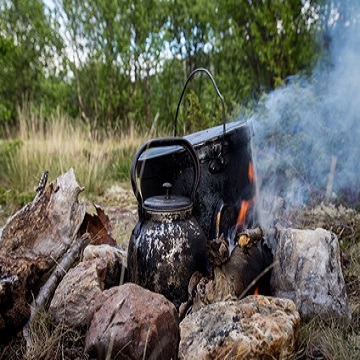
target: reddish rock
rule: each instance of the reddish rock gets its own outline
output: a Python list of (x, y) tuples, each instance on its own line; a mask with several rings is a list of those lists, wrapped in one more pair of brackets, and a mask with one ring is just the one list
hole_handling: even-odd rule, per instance
[(107, 245), (88, 245), (84, 250), (83, 257), (83, 261), (93, 260), (98, 258), (107, 263), (107, 269), (105, 282), (104, 287), (105, 289), (122, 284), (126, 273), (126, 262), (127, 254), (123, 251), (113, 246)]
[(87, 332), (85, 349), (89, 356), (98, 359), (104, 359), (111, 354), (111, 359), (177, 359), (179, 336), (178, 317), (175, 306), (163, 296), (152, 292), (132, 283), (129, 283), (104, 291), (96, 303), (94, 312)]
[(103, 283), (101, 280), (106, 269), (100, 261), (88, 261), (79, 263), (75, 268), (69, 270), (69, 271), (61, 282), (56, 290), (50, 305), (49, 312), (54, 322), (57, 323), (63, 322), (69, 326), (82, 327), (86, 326), (86, 315), (89, 307), (90, 307), (94, 304), (95, 300), (101, 293), (103, 289)]
[[(54, 322), (58, 323), (62, 322), (70, 326), (81, 327), (85, 327), (87, 323), (88, 312), (94, 305), (97, 298), (102, 294), (103, 290), (115, 285), (119, 285), (122, 265), (121, 258), (116, 249), (109, 246), (91, 246), (86, 252), (86, 256), (87, 260), (80, 263), (66, 274), (56, 290), (50, 305), (49, 312)], [(95, 254), (102, 255), (101, 257), (96, 257)]]

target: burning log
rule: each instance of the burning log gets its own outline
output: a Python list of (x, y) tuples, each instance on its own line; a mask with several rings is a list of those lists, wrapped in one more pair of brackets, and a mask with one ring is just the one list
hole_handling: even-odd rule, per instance
[(269, 284), (270, 274), (266, 272), (263, 277), (259, 278), (248, 290), (250, 290), (244, 294), (244, 292), (257, 276), (270, 266), (272, 263), (272, 255), (270, 250), (260, 238), (258, 241), (253, 240), (252, 244), (249, 243), (245, 246), (236, 246), (233, 250), (227, 262), (221, 265), (221, 270), (225, 275), (226, 280), (231, 286), (233, 294), (237, 297), (243, 296), (247, 293), (254, 293), (256, 287), (258, 287), (259, 292), (262, 294), (269, 294)]
[[(208, 242), (206, 249), (209, 263), (212, 267), (212, 271), (209, 276), (198, 279), (198, 275), (194, 276), (190, 281), (188, 292), (189, 296), (188, 300), (181, 308), (180, 314), (182, 317), (193, 302), (193, 308), (197, 308), (207, 304), (231, 298), (241, 298), (248, 294), (259, 293), (265, 295), (270, 294), (270, 279), (273, 266), (273, 256), (272, 251), (276, 243), (276, 238), (278, 234), (278, 228), (265, 229), (261, 227), (247, 228), (254, 220), (256, 209), (254, 205), (256, 194), (252, 191), (241, 200), (240, 209), (236, 210), (236, 207), (230, 204), (221, 203), (215, 217), (215, 239)], [(249, 160), (247, 167), (247, 180), (251, 190), (255, 189), (255, 175), (253, 165)]]
[(248, 294), (253, 294), (256, 290), (262, 294), (266, 295), (270, 294), (270, 271), (273, 266), (273, 258), (270, 248), (266, 245), (264, 237), (268, 236), (270, 238), (277, 235), (277, 228), (265, 230), (259, 227), (253, 229), (249, 229), (236, 236), (236, 245), (230, 253), (228, 243), (223, 235), (208, 242), (206, 249), (209, 262), (212, 267), (210, 276), (202, 277), (197, 271), (190, 280), (188, 288), (188, 301), (182, 304), (180, 308), (180, 318), (184, 317), (191, 307), (195, 310), (212, 303), (233, 298), (241, 298)]
[(279, 233), (280, 229), (281, 228), (277, 227), (269, 228), (265, 229), (259, 226), (259, 227), (254, 228), (245, 230), (236, 236), (236, 242), (238, 246), (243, 247), (249, 247), (253, 245), (262, 240), (273, 241), (275, 240)]

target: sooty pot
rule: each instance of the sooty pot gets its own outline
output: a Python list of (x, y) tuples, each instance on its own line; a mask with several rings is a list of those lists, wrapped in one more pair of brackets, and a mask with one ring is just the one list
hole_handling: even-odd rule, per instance
[[(199, 183), (200, 175), (198, 158), (192, 146), (187, 140), (180, 138), (153, 139), (140, 147), (133, 160), (131, 171), (131, 182), (139, 207), (139, 220), (134, 229), (131, 236), (128, 251), (128, 260), (129, 280), (148, 289), (162, 294), (177, 306), (187, 299), (187, 289), (190, 278), (195, 271), (204, 272), (206, 267), (205, 249), (206, 239), (202, 229), (192, 214), (193, 206), (192, 201)], [(141, 169), (137, 169), (139, 158), (143, 152), (150, 148), (168, 146), (181, 145), (188, 153), (192, 161), (194, 173), (194, 178), (190, 198), (171, 194), (171, 184), (167, 183), (163, 184), (163, 195), (153, 196), (143, 200), (137, 184), (136, 173), (141, 174)]]

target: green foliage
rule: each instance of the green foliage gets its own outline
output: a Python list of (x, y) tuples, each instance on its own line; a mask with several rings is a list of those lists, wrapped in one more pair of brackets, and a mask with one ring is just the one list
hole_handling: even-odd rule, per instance
[(42, 94), (42, 81), (53, 74), (59, 76), (61, 65), (56, 62), (60, 61), (58, 56), (63, 46), (62, 39), (58, 32), (58, 23), (46, 13), (43, 1), (39, 0), (8, 0), (0, 3), (0, 77), (1, 81), (0, 96), (0, 125), (15, 123), (17, 107), (25, 101), (31, 101), (39, 104), (43, 101)]
[[(309, 71), (318, 57), (322, 24), (326, 24), (327, 5), (321, 0), (304, 2), (300, 0), (255, 0), (227, 1), (209, 0), (184, 1), (170, 0), (69, 0), (46, 2), (39, 0), (6, 0), (0, 4), (0, 77), (2, 85), (0, 89), (0, 128), (13, 127), (17, 116), (17, 106), (29, 101), (42, 108), (48, 119), (57, 107), (74, 117), (80, 116), (92, 131), (101, 128), (111, 131), (129, 132), (132, 128), (148, 131), (159, 113), (158, 127), (169, 134), (173, 132), (174, 115), (183, 84), (191, 71), (197, 67), (206, 67), (212, 72), (224, 97), (229, 113), (255, 99), (262, 93), (282, 84), (289, 75)], [(199, 123), (195, 128), (202, 128), (220, 123), (216, 120), (219, 107), (211, 83), (208, 79), (196, 79), (189, 90), (195, 92), (184, 106), (182, 123), (191, 115), (189, 109), (200, 112), (194, 102), (198, 101), (205, 116), (194, 115)]]
[[(225, 99), (238, 102), (257, 97), (264, 91), (268, 91), (281, 84), (289, 75), (293, 75), (306, 70), (310, 70), (319, 53), (316, 40), (317, 23), (313, 16), (311, 7), (306, 10), (302, 0), (285, 1), (281, 0), (269, 1), (240, 1), (228, 0), (222, 6), (218, 5), (219, 13), (218, 20), (215, 24), (217, 42), (216, 47), (220, 50), (215, 53), (215, 68), (224, 90)], [(224, 19), (229, 19), (225, 23)]]
[(2, 177), (7, 173), (7, 169), (8, 159), (14, 157), (17, 151), (21, 146), (22, 145), (22, 141), (18, 139), (14, 139), (16, 140), (0, 140), (0, 161), (1, 177)]
[(85, 121), (94, 125), (118, 127), (124, 132), (132, 122), (137, 122), (139, 127), (149, 128), (152, 119), (157, 111), (152, 108), (152, 90), (150, 84), (150, 80), (153, 70), (160, 66), (163, 43), (163, 33), (162, 28), (166, 19), (163, 12), (159, 11), (160, 3), (154, 0), (122, 1), (91, 1), (81, 2), (74, 0), (63, 1), (63, 10), (67, 19), (66, 30), (75, 50), (72, 65), (81, 114)]

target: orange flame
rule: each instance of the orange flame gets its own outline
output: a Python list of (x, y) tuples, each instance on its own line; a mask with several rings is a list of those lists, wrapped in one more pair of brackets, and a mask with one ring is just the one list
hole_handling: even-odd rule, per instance
[(259, 295), (260, 293), (259, 294), (259, 289), (257, 286), (254, 291), (254, 295)]
[[(243, 230), (246, 224), (246, 217), (248, 212), (252, 205), (253, 201), (253, 199), (248, 199), (250, 200), (242, 200), (241, 202), (240, 209), (237, 220), (236, 225), (236, 232), (240, 228)], [(254, 183), (255, 177), (255, 173), (254, 168), (252, 162), (249, 162), (248, 171), (248, 178), (251, 185), (255, 184)]]
[(252, 203), (252, 200), (243, 200), (241, 203), (241, 205), (239, 213), (237, 220), (237, 229), (241, 227), (243, 229), (245, 225), (246, 221), (246, 216), (249, 209)]
[(254, 183), (255, 175), (253, 164), (250, 162), (249, 161), (248, 176), (249, 180), (252, 185)]

